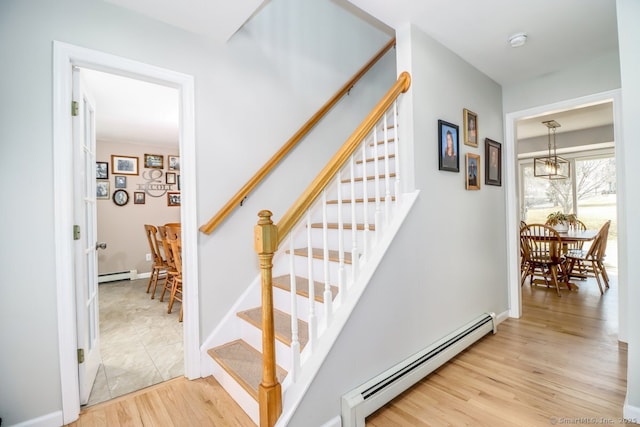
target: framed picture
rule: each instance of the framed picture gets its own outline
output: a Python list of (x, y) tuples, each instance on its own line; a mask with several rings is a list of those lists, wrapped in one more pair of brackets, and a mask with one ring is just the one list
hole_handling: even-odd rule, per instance
[(110, 195), (110, 191), (109, 184), (111, 184), (107, 181), (97, 181), (96, 184), (96, 198), (99, 199), (109, 199)]
[(177, 176), (177, 188), (180, 192), (181, 188), (181, 176), (179, 173)]
[(164, 158), (162, 155), (152, 154), (145, 154), (144, 157), (144, 167), (147, 168), (163, 169), (164, 165)]
[(129, 195), (127, 191), (122, 189), (119, 189), (114, 192), (112, 197), (115, 204), (119, 206), (123, 206), (127, 204), (129, 201)]
[(485, 160), (486, 164), (485, 166), (486, 170), (485, 175), (485, 184), (490, 185), (501, 186), (501, 172), (502, 168), (501, 149), (501, 144), (486, 137), (485, 142)]
[(134, 204), (145, 204), (146, 198), (146, 194), (143, 192), (134, 192)]
[(115, 176), (115, 188), (126, 188), (127, 184), (127, 177), (125, 176)]
[(168, 192), (167, 195), (167, 205), (170, 206), (180, 206), (181, 202), (180, 193), (178, 192)]
[(459, 172), (459, 138), (458, 136), (459, 130), (458, 126), (438, 119), (438, 148), (439, 170)]
[(172, 172), (167, 172), (165, 175), (166, 180), (166, 184), (176, 184), (176, 174)]
[(108, 179), (108, 162), (96, 162), (96, 179)]
[(180, 156), (168, 155), (168, 166), (169, 164), (168, 170), (173, 171), (179, 171), (180, 169)]
[(465, 108), (463, 111), (464, 113), (464, 141), (465, 145), (473, 146), (478, 148), (478, 125), (477, 114)]
[(480, 156), (476, 154), (468, 153), (466, 155), (466, 190), (480, 190)]
[(133, 175), (138, 175), (138, 157), (123, 156), (117, 155), (111, 155), (111, 161), (112, 173), (116, 174)]

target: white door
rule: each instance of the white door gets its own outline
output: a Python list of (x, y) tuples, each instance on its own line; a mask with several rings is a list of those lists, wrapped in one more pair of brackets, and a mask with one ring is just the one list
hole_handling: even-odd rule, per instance
[(80, 69), (75, 66), (73, 74), (73, 97), (75, 110), (73, 120), (74, 168), (74, 232), (75, 276), (78, 354), (80, 404), (87, 404), (101, 361), (99, 330), (97, 253), (96, 184), (96, 150), (95, 111), (94, 104), (83, 86)]

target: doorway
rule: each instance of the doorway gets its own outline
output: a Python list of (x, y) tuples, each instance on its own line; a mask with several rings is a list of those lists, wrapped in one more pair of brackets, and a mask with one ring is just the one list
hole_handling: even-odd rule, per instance
[(194, 80), (191, 76), (124, 58), (60, 42), (53, 41), (53, 141), (55, 218), (54, 223), (56, 247), (56, 273), (60, 375), (64, 424), (69, 423), (78, 418), (80, 410), (78, 379), (78, 358), (74, 271), (73, 234), (68, 230), (73, 230), (74, 221), (73, 208), (73, 182), (74, 178), (71, 119), (71, 87), (73, 66), (84, 67), (158, 83), (178, 89), (180, 93), (180, 110), (181, 118), (179, 136), (181, 163), (183, 169), (181, 186), (182, 200), (180, 208), (180, 216), (183, 228), (184, 306), (184, 358), (185, 376), (190, 379), (200, 377), (198, 290), (197, 263), (197, 222), (195, 206), (195, 129), (194, 106)]
[[(102, 191), (97, 191), (93, 214), (96, 218), (96, 241), (101, 249), (97, 251), (98, 296), (97, 325), (101, 363), (87, 388), (91, 393), (80, 402), (90, 406), (180, 376), (184, 375), (183, 324), (178, 321), (178, 307), (167, 314), (167, 296), (161, 303), (162, 288), (154, 293), (154, 300), (146, 290), (152, 262), (150, 251), (144, 232), (144, 224), (157, 225), (180, 222), (180, 208), (168, 203), (169, 195), (180, 195), (179, 94), (177, 89), (149, 82), (77, 66), (78, 76), (95, 105), (95, 161), (102, 168), (96, 174), (96, 183)], [(132, 170), (121, 169), (118, 163), (121, 158), (133, 164)], [(87, 170), (84, 175), (91, 176), (93, 170)], [(124, 194), (124, 199), (118, 199), (117, 194)]]
[[(516, 145), (517, 131), (517, 122), (524, 119), (602, 103), (611, 102), (613, 106), (613, 124), (616, 149), (616, 165), (620, 165), (624, 145), (621, 137), (620, 124), (621, 120), (620, 113), (621, 98), (619, 90), (607, 92), (547, 105), (512, 113), (506, 115), (505, 137), (508, 153), (505, 157), (507, 182), (511, 183), (507, 187), (507, 220), (509, 280), (509, 288), (510, 316), (518, 318), (522, 316), (522, 308), (520, 282), (519, 245), (519, 225), (521, 208), (518, 188), (520, 184)], [(620, 280), (618, 292), (618, 312), (619, 340), (626, 341), (626, 311), (624, 302), (626, 297), (626, 284)], [(623, 181), (620, 175), (615, 183), (618, 191), (617, 205), (622, 207), (624, 203)], [(622, 223), (618, 230), (618, 234), (625, 234)], [(624, 260), (624, 254), (619, 251), (620, 259)]]

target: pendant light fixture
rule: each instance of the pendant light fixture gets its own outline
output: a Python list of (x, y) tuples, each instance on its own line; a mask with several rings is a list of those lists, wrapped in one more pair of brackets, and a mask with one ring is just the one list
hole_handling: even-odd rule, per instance
[(569, 161), (561, 157), (557, 156), (556, 149), (556, 129), (561, 125), (554, 120), (550, 120), (541, 122), (548, 127), (548, 155), (546, 156), (534, 158), (534, 176), (552, 179), (565, 179), (570, 177), (570, 165)]

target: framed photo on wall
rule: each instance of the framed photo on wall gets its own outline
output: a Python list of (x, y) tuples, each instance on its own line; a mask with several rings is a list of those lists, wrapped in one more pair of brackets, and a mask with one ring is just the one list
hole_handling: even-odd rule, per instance
[(108, 162), (96, 162), (96, 179), (108, 179)]
[(134, 204), (145, 204), (146, 198), (146, 194), (143, 192), (134, 192)]
[(97, 181), (96, 184), (96, 198), (99, 199), (108, 199), (110, 198), (110, 194), (109, 181)]
[(162, 155), (152, 154), (145, 154), (144, 157), (144, 167), (147, 168), (163, 169), (164, 165), (164, 158)]
[(126, 188), (127, 184), (127, 177), (125, 176), (115, 176), (115, 188)]
[(501, 151), (501, 144), (486, 137), (485, 142), (485, 163), (486, 161), (485, 170), (485, 184), (497, 186), (501, 186), (501, 172), (502, 168)]
[(438, 147), (439, 169), (440, 170), (455, 172), (459, 172), (459, 130), (458, 126), (442, 120), (438, 120)]
[(464, 141), (465, 145), (473, 146), (478, 148), (478, 121), (477, 114), (465, 108), (463, 111), (464, 115)]
[(138, 157), (125, 156), (115, 155), (111, 155), (111, 159), (112, 173), (116, 174), (129, 175), (138, 175)]
[(480, 156), (476, 154), (468, 153), (466, 155), (465, 169), (466, 171), (466, 190), (480, 190)]
[(170, 172), (168, 172), (165, 174), (166, 184), (176, 184), (176, 173)]
[(173, 171), (179, 171), (180, 169), (180, 157), (176, 155), (168, 155), (168, 170)]
[(168, 192), (167, 195), (167, 205), (170, 206), (180, 206), (181, 204), (181, 196), (179, 192)]

